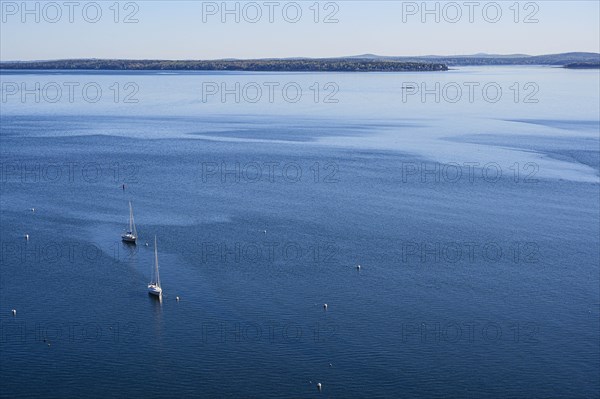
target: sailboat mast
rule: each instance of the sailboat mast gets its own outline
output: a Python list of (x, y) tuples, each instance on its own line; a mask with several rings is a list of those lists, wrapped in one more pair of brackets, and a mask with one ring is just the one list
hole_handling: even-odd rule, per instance
[(159, 270), (158, 261), (157, 248), (157, 244), (156, 235), (155, 237), (154, 249), (155, 251), (155, 273), (156, 285), (160, 287), (160, 283)]
[(130, 213), (129, 218), (129, 232), (133, 232), (133, 214), (131, 201), (129, 201), (129, 209)]
[(137, 238), (137, 233), (134, 219), (133, 212), (133, 211), (131, 207), (131, 220), (132, 230), (131, 230), (135, 237), (136, 236)]
[(135, 223), (133, 214), (133, 210), (132, 205), (130, 200), (129, 203), (130, 214), (129, 221), (129, 232), (130, 232), (135, 236), (137, 237), (137, 233)]

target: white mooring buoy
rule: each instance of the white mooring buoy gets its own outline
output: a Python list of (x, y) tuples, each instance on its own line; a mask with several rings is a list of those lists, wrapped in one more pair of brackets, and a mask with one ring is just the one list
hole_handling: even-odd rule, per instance
[(324, 310), (327, 310), (328, 306), (329, 305), (325, 304), (323, 306)]
[(24, 238), (27, 240), (29, 240), (29, 235), (27, 234), (25, 234)]
[(319, 392), (323, 391), (322, 390), (322, 385), (321, 383), (317, 383), (316, 386)]
[(12, 309), (12, 315), (15, 316), (16, 316), (16, 310), (14, 309)]
[(180, 297), (178, 296), (176, 296), (176, 301), (179, 302), (180, 301)]

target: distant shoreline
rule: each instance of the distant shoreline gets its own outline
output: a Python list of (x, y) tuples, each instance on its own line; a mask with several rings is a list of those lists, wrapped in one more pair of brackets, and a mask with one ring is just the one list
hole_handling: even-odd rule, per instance
[(578, 63), (573, 63), (565, 65), (564, 68), (571, 69), (600, 69), (600, 62), (595, 62), (597, 63), (591, 62), (582, 62)]
[(11, 70), (91, 70), (120, 71), (236, 71), (259, 72), (419, 72), (448, 71), (448, 66), (442, 63), (410, 62), (388, 61), (353, 59), (300, 59), (296, 60), (233, 60), (211, 61), (172, 61), (150, 60), (69, 60), (22, 62), (0, 62), (0, 69)]
[(484, 54), (453, 56), (419, 56), (415, 57), (399, 56), (381, 56), (370, 54), (346, 57), (328, 58), (247, 59), (197, 60), (137, 60), (115, 59), (73, 59), (34, 61), (20, 61), (0, 62), (0, 69), (9, 70), (46, 70), (131, 71), (219, 71), (274, 72), (444, 72), (453, 67), (468, 66), (552, 66), (573, 69), (596, 69), (600, 63), (600, 53), (573, 53), (567, 53), (532, 56), (526, 55), (490, 55)]

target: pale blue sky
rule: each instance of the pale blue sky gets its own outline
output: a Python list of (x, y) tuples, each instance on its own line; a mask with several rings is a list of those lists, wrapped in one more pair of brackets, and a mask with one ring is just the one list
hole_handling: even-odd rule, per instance
[[(287, 1), (273, 1), (273, 23), (269, 22), (269, 6), (263, 1), (256, 1), (263, 17), (255, 23), (249, 22), (256, 17), (256, 8), (244, 2), (229, 1), (226, 6), (233, 9), (238, 4), (240, 22), (236, 24), (234, 14), (226, 15), (226, 23), (221, 22), (222, 2), (190, 1), (136, 1), (126, 9), (127, 1), (119, 1), (120, 13), (115, 24), (114, 1), (98, 1), (102, 14), (97, 23), (87, 22), (83, 17), (83, 7), (93, 2), (79, 1), (73, 12), (74, 23), (69, 22), (69, 9), (62, 0), (56, 1), (63, 16), (57, 19), (56, 9), (41, 2), (28, 2), (26, 7), (34, 13), (24, 13), (21, 1), (1, 0), (0, 57), (2, 61), (63, 58), (192, 59), (287, 57), (301, 56), (322, 57), (372, 53), (386, 55), (469, 54), (482, 52), (507, 54), (514, 53), (540, 54), (576, 51), (600, 52), (599, 1), (501, 1), (495, 2), (479, 1), (473, 9), (473, 22), (468, 21), (470, 8), (462, 1), (456, 1), (463, 16), (457, 17), (457, 8), (444, 1), (426, 3), (429, 10), (438, 7), (440, 22), (435, 21), (436, 14), (422, 15), (422, 2), (388, 1), (353, 1), (319, 2), (318, 24), (314, 22), (315, 14), (314, 1), (296, 1), (303, 14), (297, 23), (284, 20), (283, 9), (286, 5), (288, 20), (295, 17), (295, 5)], [(133, 12), (137, 23), (122, 23), (125, 16)], [(333, 12), (337, 23), (322, 23), (325, 16)], [(92, 20), (97, 16), (93, 5), (88, 7), (86, 16)], [(497, 23), (491, 23), (496, 17), (495, 4), (499, 4), (502, 14)], [(539, 22), (523, 23), (528, 14)], [(515, 14), (515, 2), (520, 12)]]

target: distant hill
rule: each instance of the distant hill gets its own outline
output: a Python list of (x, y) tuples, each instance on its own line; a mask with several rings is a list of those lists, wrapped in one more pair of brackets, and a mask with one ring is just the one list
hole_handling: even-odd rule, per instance
[(467, 55), (454, 55), (450, 56), (436, 55), (414, 56), (382, 56), (374, 54), (365, 54), (349, 56), (343, 58), (356, 59), (383, 60), (393, 60), (397, 61), (402, 60), (409, 60), (436, 61), (448, 59), (449, 60), (453, 60), (460, 59), (465, 61), (475, 59), (512, 59), (530, 57), (529, 55), (523, 54), (501, 55), (495, 54), (477, 53), (479, 54)]
[(354, 56), (353, 59), (359, 59), (363, 58), (373, 60), (382, 60), (412, 62), (439, 62), (451, 66), (497, 65), (547, 65), (562, 66), (575, 63), (589, 63), (600, 62), (600, 53), (572, 52), (568, 53), (535, 56), (518, 54), (508, 55), (482, 54), (466, 55), (444, 56), (431, 55), (427, 56), (379, 56), (371, 54), (366, 54), (363, 56)]

